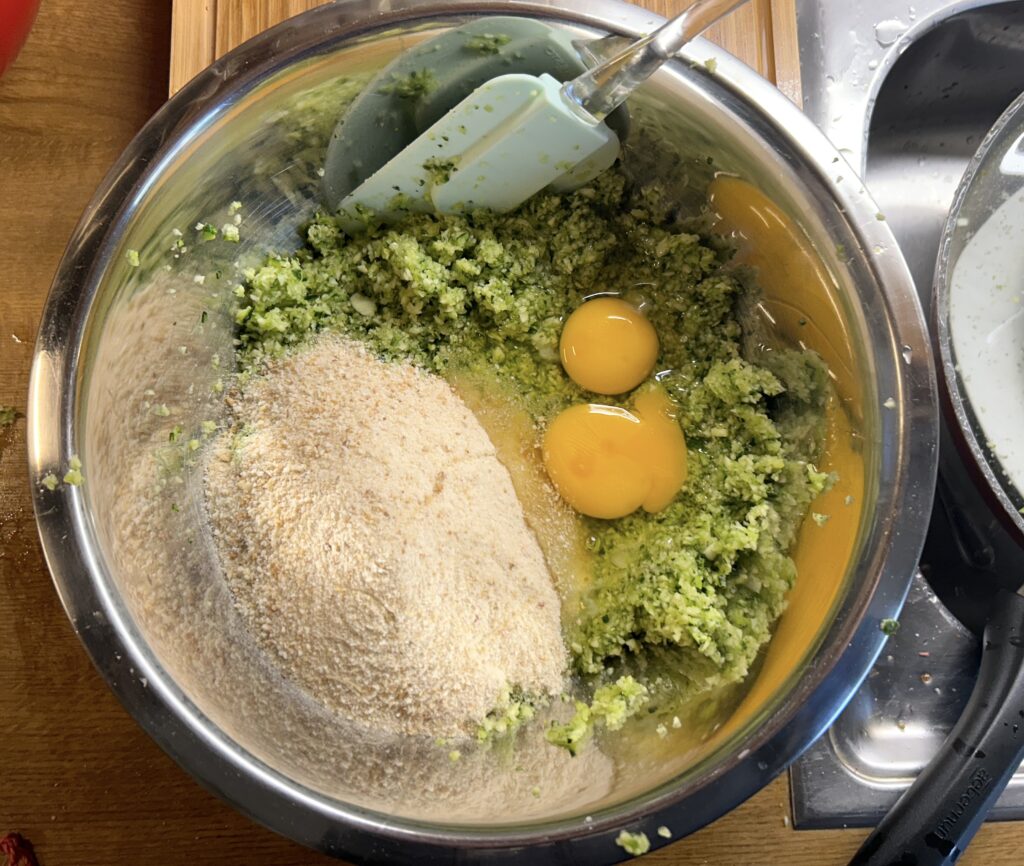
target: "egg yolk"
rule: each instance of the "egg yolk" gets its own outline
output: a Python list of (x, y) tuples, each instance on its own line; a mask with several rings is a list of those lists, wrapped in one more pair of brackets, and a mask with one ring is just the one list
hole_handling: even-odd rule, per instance
[(653, 369), (657, 359), (659, 344), (654, 328), (640, 310), (620, 298), (612, 297), (599, 297), (584, 303), (571, 314), (564, 325), (560, 342), (560, 350), (563, 367), (571, 379), (583, 388), (598, 394), (615, 395), (630, 391), (646, 379)]
[(592, 517), (610, 519), (626, 516), (642, 506), (648, 513), (660, 511), (671, 503), (685, 482), (687, 474), (687, 455), (685, 439), (667, 395), (659, 386), (638, 395), (632, 411), (618, 407), (595, 404), (579, 404), (564, 410), (549, 425), (544, 437), (542, 453), (547, 472), (558, 492), (575, 510)]

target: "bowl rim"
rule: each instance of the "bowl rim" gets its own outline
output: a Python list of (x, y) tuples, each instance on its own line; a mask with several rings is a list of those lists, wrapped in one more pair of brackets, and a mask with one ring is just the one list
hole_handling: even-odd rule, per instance
[[(716, 819), (763, 787), (824, 732), (860, 685), (886, 642), (879, 621), (897, 616), (913, 577), (929, 520), (937, 459), (938, 419), (935, 371), (915, 286), (891, 232), (862, 186), (832, 182), (842, 157), (807, 117), (773, 86), (718, 47), (697, 39), (679, 55), (693, 66), (715, 58), (714, 78), (783, 138), (825, 186), (860, 244), (857, 254), (879, 288), (886, 364), (890, 365), (896, 405), (880, 415), (891, 476), (881, 478), (878, 509), (889, 517), (873, 536), (879, 547), (860, 553), (866, 580), (834, 623), (798, 685), (768, 714), (743, 751), (733, 754), (696, 782), (672, 781), (600, 813), (590, 821), (573, 817), (526, 828), (447, 828), (386, 815), (328, 799), (282, 776), (227, 737), (191, 702), (163, 670), (102, 578), (102, 558), (92, 536), (83, 491), (67, 485), (50, 492), (38, 480), (75, 454), (79, 355), (91, 307), (112, 249), (126, 222), (125, 210), (154, 169), (200, 119), (279, 68), (333, 45), (415, 20), (449, 16), (511, 13), (539, 16), (635, 36), (660, 19), (654, 13), (614, 0), (558, 0), (508, 3), (465, 0), (394, 0), (386, 5), (370, 0), (322, 5), (257, 35), (208, 67), (170, 99), (139, 132), (103, 180), (72, 235), (47, 298), (34, 351), (28, 405), (28, 459), (34, 506), (44, 555), (66, 613), (98, 670), (129, 712), (164, 750), (206, 787), (255, 820), (309, 847), (359, 860), (371, 860), (386, 854), (427, 863), (467, 854), (490, 861), (519, 858), (527, 845), (538, 862), (614, 862), (625, 854), (611, 843), (621, 829), (648, 833), (653, 849), (667, 843), (655, 831), (662, 823), (673, 827), (675, 840)], [(914, 363), (900, 361), (908, 346)]]

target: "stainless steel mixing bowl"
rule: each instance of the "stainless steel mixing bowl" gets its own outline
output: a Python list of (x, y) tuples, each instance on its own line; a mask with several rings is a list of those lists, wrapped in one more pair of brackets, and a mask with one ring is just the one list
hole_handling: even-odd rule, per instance
[[(869, 669), (886, 640), (879, 621), (897, 614), (917, 559), (930, 509), (936, 450), (934, 376), (914, 288), (886, 223), (840, 156), (793, 104), (744, 66), (702, 41), (658, 73), (631, 102), (630, 160), (660, 173), (686, 213), (697, 213), (713, 177), (738, 176), (762, 197), (733, 208), (731, 226), (768, 278), (776, 243), (810, 251), (795, 270), (778, 269), (761, 311), (787, 339), (805, 342), (828, 359), (854, 433), (849, 437), (858, 465), (856, 506), (816, 540), (802, 535), (798, 552), (819, 548), (800, 575), (791, 605), (742, 704), (696, 737), (635, 743), (630, 759), (610, 765), (597, 750), (574, 762), (528, 740), (512, 759), (493, 752), (452, 765), (445, 751), (391, 740), (332, 718), (281, 676), (240, 625), (205, 530), (199, 478), (187, 465), (175, 487), (182, 452), (167, 441), (172, 422), (188, 432), (224, 413), (221, 389), (230, 374), (233, 320), (230, 303), (239, 270), (271, 250), (297, 246), (297, 227), (317, 206), (318, 168), (339, 99), (404, 47), (464, 18), (511, 9), (507, 3), (342, 2), (304, 14), (250, 41), (203, 72), (157, 113), (111, 170), (77, 228), (54, 282), (37, 340), (29, 406), (29, 451), (39, 529), (54, 581), (74, 626), (99, 669), (136, 719), (189, 773), (255, 819), (310, 846), (359, 859), (505, 859), (524, 854), (541, 861), (600, 863), (625, 856), (612, 840), (622, 828), (646, 832), (657, 847), (663, 823), (678, 838), (709, 822), (763, 786), (824, 731)], [(514, 12), (556, 22), (582, 37), (612, 31), (634, 35), (651, 26), (651, 14), (622, 3), (563, 0), (556, 3), (516, 3)], [(242, 201), (241, 243), (201, 242), (194, 225), (231, 222), (233, 200)], [(49, 490), (40, 480), (51, 471), (62, 476), (74, 454), (82, 459), (85, 484)], [(540, 796), (525, 796), (515, 770), (546, 781)]]

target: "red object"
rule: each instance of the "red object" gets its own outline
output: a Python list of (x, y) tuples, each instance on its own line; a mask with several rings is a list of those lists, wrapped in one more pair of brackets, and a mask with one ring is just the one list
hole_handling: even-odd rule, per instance
[(0, 75), (2, 75), (16, 57), (23, 45), (34, 22), (39, 5), (39, 0), (0, 0)]
[[(5, 855), (7, 862), (7, 866), (39, 866), (31, 843), (19, 833), (9, 833), (0, 839), (0, 854)], [(0, 2), (7, 2), (7, 0), (0, 0)]]

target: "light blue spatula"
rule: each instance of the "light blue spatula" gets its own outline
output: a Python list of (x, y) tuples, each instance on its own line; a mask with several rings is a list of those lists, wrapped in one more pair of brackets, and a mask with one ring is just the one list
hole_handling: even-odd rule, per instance
[(507, 74), (489, 80), (456, 105), (337, 204), (346, 227), (354, 231), (369, 220), (393, 220), (410, 211), (451, 213), (481, 208), (501, 212), (511, 210), (542, 189), (569, 190), (583, 185), (613, 163), (619, 150), (619, 139), (603, 120), (685, 44), (745, 0), (697, 0), (682, 13), (605, 62), (563, 84), (549, 75)]
[[(401, 53), (371, 81), (338, 121), (325, 154), (322, 187), (323, 199), (331, 211), (350, 193), (475, 90), (498, 76), (511, 73), (548, 74), (564, 82), (620, 53), (632, 40), (619, 36), (576, 42), (569, 30), (536, 19), (517, 16), (488, 16), (474, 19), (432, 37)], [(606, 123), (622, 138), (628, 131), (628, 119), (623, 107), (608, 117)]]

